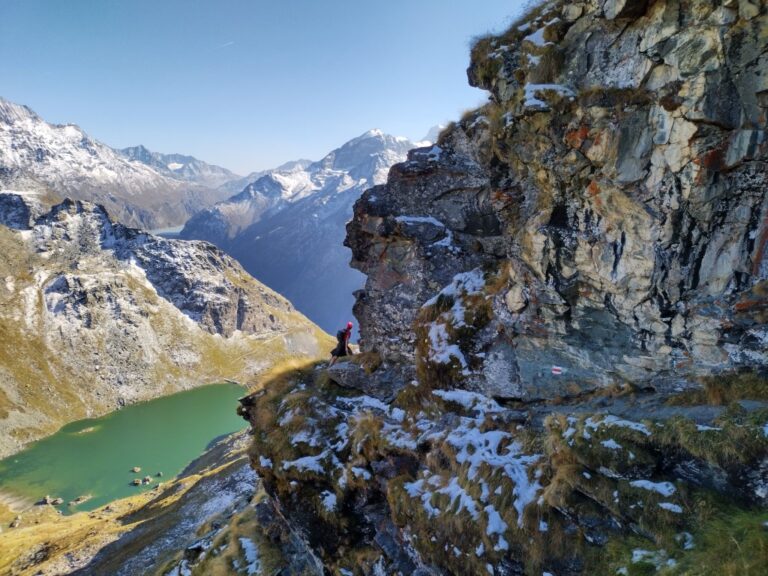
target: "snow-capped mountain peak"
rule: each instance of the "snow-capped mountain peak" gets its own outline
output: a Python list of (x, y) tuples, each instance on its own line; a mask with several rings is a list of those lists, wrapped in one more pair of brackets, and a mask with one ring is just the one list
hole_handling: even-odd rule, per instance
[(208, 187), (217, 188), (227, 183), (240, 178), (240, 176), (223, 167), (209, 164), (190, 155), (176, 154), (166, 154), (152, 151), (141, 145), (117, 150), (117, 152), (128, 159), (140, 162), (152, 168), (158, 172), (168, 177), (194, 183)]
[[(208, 240), (230, 252), (249, 270), (274, 288), (289, 296), (300, 309), (328, 330), (332, 330), (338, 315), (349, 316), (352, 304), (352, 292), (362, 285), (360, 274), (348, 267), (349, 253), (343, 246), (344, 224), (351, 216), (353, 203), (363, 191), (374, 185), (385, 182), (391, 166), (406, 159), (407, 153), (415, 145), (406, 138), (392, 136), (373, 128), (330, 152), (319, 161), (308, 164), (303, 163), (270, 171), (251, 183), (241, 193), (191, 218), (180, 235), (185, 238)], [(313, 279), (310, 285), (305, 280), (308, 276)]]
[[(226, 196), (190, 179), (182, 180), (166, 167), (169, 162), (186, 162), (177, 158), (169, 158), (164, 165), (165, 172), (141, 162), (132, 161), (108, 146), (92, 138), (75, 124), (49, 124), (28, 107), (0, 98), (0, 189), (13, 189), (31, 182), (57, 195), (104, 204), (112, 215), (127, 224), (151, 228), (176, 225), (184, 221), (194, 212), (212, 204)], [(149, 150), (143, 149), (136, 152), (150, 154)]]

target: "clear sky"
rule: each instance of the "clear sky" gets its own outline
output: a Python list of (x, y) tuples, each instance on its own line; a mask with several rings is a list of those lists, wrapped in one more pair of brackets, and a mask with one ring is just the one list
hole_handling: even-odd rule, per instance
[(480, 104), (486, 97), (482, 91), (468, 87), (466, 75), (471, 37), (503, 28), (528, 2), (515, 0), (0, 0), (0, 96), (31, 107), (50, 123), (77, 123), (93, 137), (117, 148), (141, 143), (156, 151), (186, 153), (244, 174), (299, 158), (317, 159), (333, 148), (373, 127), (418, 140), (432, 126), (458, 117), (463, 110)]

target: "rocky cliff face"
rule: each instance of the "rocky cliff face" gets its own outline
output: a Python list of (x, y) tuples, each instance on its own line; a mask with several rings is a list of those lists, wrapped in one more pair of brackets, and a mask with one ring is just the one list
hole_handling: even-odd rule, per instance
[[(469, 82), (490, 91), (491, 101), (443, 132), (437, 147), (412, 151), (407, 162), (396, 167), (386, 185), (369, 190), (357, 204), (347, 241), (354, 251), (353, 265), (369, 276), (356, 306), (367, 348), (396, 359), (418, 359), (425, 365), (452, 364), (469, 387), (509, 399), (559, 395), (569, 386), (584, 390), (627, 381), (669, 389), (704, 374), (747, 366), (765, 366), (768, 218), (766, 109), (768, 102), (765, 7), (756, 3), (611, 2), (544, 5), (536, 17), (474, 46)], [(488, 311), (470, 326), (460, 309), (481, 292)], [(564, 368), (556, 379), (549, 373), (552, 364)], [(486, 290), (489, 276), (494, 276), (493, 295)]]
[(369, 277), (356, 302), (364, 352), (347, 363), (268, 381), (241, 403), (255, 435), (250, 459), (276, 505), (333, 574), (472, 574), (532, 575), (763, 574), (768, 546), (768, 391), (766, 345), (768, 207), (765, 130), (768, 89), (768, 7), (753, 1), (596, 1), (542, 3), (502, 35), (480, 39), (473, 49), (469, 80), (492, 94), (489, 103), (444, 130), (435, 146), (411, 151), (407, 161), (392, 168), (387, 184), (369, 189), (356, 204), (346, 241), (354, 253), (353, 265)]
[(227, 378), (243, 381), (287, 355), (325, 353), (327, 342), (321, 332), (283, 298), (251, 278), (236, 262), (207, 243), (166, 240), (113, 222), (101, 206), (68, 200), (48, 210), (38, 203), (34, 194), (0, 194), (0, 243), (4, 257), (0, 263), (0, 375), (0, 454), (5, 454), (75, 418), (99, 414), (124, 404)]

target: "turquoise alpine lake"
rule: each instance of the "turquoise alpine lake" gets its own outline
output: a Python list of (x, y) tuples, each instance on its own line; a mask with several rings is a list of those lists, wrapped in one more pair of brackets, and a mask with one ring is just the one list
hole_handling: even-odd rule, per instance
[[(213, 384), (129, 406), (100, 418), (83, 420), (68, 424), (56, 433), (31, 445), (23, 451), (0, 461), (0, 493), (37, 502), (47, 495), (63, 499), (63, 504), (57, 507), (65, 514), (94, 509), (117, 499), (148, 490), (178, 474), (216, 438), (243, 429), (247, 423), (236, 415), (237, 399), (244, 394), (244, 388), (234, 384)], [(138, 486), (133, 485), (134, 480), (142, 481), (149, 476), (152, 482)], [(70, 505), (76, 498), (91, 496), (79, 505)], [(135, 466), (142, 470), (134, 473)]]

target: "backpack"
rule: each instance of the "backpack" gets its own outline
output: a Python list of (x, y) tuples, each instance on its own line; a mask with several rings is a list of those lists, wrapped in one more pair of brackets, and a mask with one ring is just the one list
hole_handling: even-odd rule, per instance
[(345, 345), (346, 341), (346, 331), (342, 329), (338, 331), (336, 336), (337, 340), (337, 341), (341, 346)]

